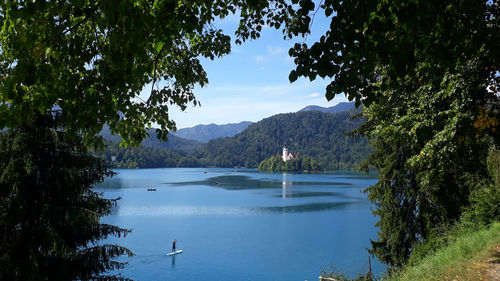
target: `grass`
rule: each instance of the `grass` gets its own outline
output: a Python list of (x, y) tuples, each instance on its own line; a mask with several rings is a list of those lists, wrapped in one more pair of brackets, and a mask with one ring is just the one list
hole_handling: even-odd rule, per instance
[(500, 222), (492, 224), (489, 228), (473, 231), (466, 232), (455, 238), (450, 244), (439, 249), (434, 253), (423, 258), (413, 266), (405, 268), (404, 270), (384, 280), (391, 281), (438, 280), (481, 280), (481, 271), (477, 265), (491, 254), (491, 248), (496, 244), (500, 244)]

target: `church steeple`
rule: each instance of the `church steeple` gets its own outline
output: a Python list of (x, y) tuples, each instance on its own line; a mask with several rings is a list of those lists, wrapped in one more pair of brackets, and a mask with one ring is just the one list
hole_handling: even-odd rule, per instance
[(288, 159), (288, 150), (284, 144), (282, 155), (282, 158), (285, 163)]

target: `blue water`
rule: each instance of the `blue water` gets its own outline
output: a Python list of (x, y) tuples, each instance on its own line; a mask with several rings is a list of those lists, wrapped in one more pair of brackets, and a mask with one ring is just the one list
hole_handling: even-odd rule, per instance
[[(368, 254), (369, 240), (376, 238), (375, 218), (371, 212), (372, 205), (360, 191), (375, 182), (375, 177), (351, 173), (321, 174), (300, 174), (260, 173), (253, 170), (168, 168), (167, 169), (115, 170), (120, 174), (95, 187), (108, 198), (122, 197), (112, 215), (105, 217), (103, 222), (134, 230), (125, 238), (112, 238), (105, 242), (120, 244), (132, 250), (137, 256), (122, 259), (130, 264), (121, 271), (122, 275), (137, 280), (227, 280), (270, 281), (317, 280), (322, 269), (326, 269), (332, 264), (351, 277), (368, 272)], [(174, 257), (167, 257), (174, 239), (183, 253)], [(377, 274), (385, 268), (375, 260), (372, 264), (372, 271)], [(157, 191), (146, 191), (154, 187)]]

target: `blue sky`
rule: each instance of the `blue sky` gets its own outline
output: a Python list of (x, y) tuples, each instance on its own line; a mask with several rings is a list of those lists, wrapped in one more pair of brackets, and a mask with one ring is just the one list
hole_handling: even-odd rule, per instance
[[(271, 28), (264, 28), (258, 40), (248, 41), (240, 45), (233, 44), (231, 54), (215, 60), (201, 60), (208, 75), (209, 85), (202, 88), (195, 89), (195, 94), (201, 105), (195, 107), (191, 104), (183, 113), (177, 108), (170, 108), (170, 116), (177, 124), (178, 128), (190, 127), (200, 124), (207, 124), (214, 123), (218, 124), (235, 123), (243, 121), (258, 121), (264, 118), (280, 113), (294, 112), (308, 105), (316, 105), (328, 107), (347, 100), (343, 94), (337, 96), (329, 103), (324, 96), (326, 86), (331, 81), (319, 79), (312, 82), (307, 79), (301, 78), (293, 83), (289, 83), (288, 76), (294, 65), (293, 60), (288, 55), (288, 49), (297, 42), (305, 42), (309, 45), (313, 43), (323, 34), (329, 23), (321, 14), (321, 9), (314, 19), (312, 27), (312, 34), (305, 38), (298, 38), (284, 41), (281, 32)], [(233, 34), (237, 24), (237, 17), (230, 17), (217, 25), (228, 33)]]

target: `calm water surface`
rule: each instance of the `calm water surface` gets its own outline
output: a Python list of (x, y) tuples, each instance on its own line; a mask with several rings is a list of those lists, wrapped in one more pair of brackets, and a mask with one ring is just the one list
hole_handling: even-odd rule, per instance
[[(108, 242), (120, 244), (132, 250), (137, 256), (125, 259), (130, 264), (121, 272), (124, 276), (139, 280), (207, 280), (290, 281), (317, 280), (321, 270), (333, 264), (351, 277), (366, 273), (368, 269), (368, 254), (369, 240), (376, 238), (375, 218), (371, 213), (372, 205), (360, 191), (376, 182), (374, 177), (351, 173), (321, 174), (300, 174), (260, 173), (253, 170), (236, 169), (198, 169), (171, 168), (163, 169), (115, 170), (120, 174), (95, 187), (109, 198), (122, 197), (112, 215), (104, 218), (104, 222), (134, 230), (125, 238), (111, 238)], [(173, 257), (167, 257), (173, 239), (184, 253)], [(379, 273), (385, 268), (376, 261), (372, 261), (372, 272)], [(157, 191), (146, 191), (154, 187)]]

